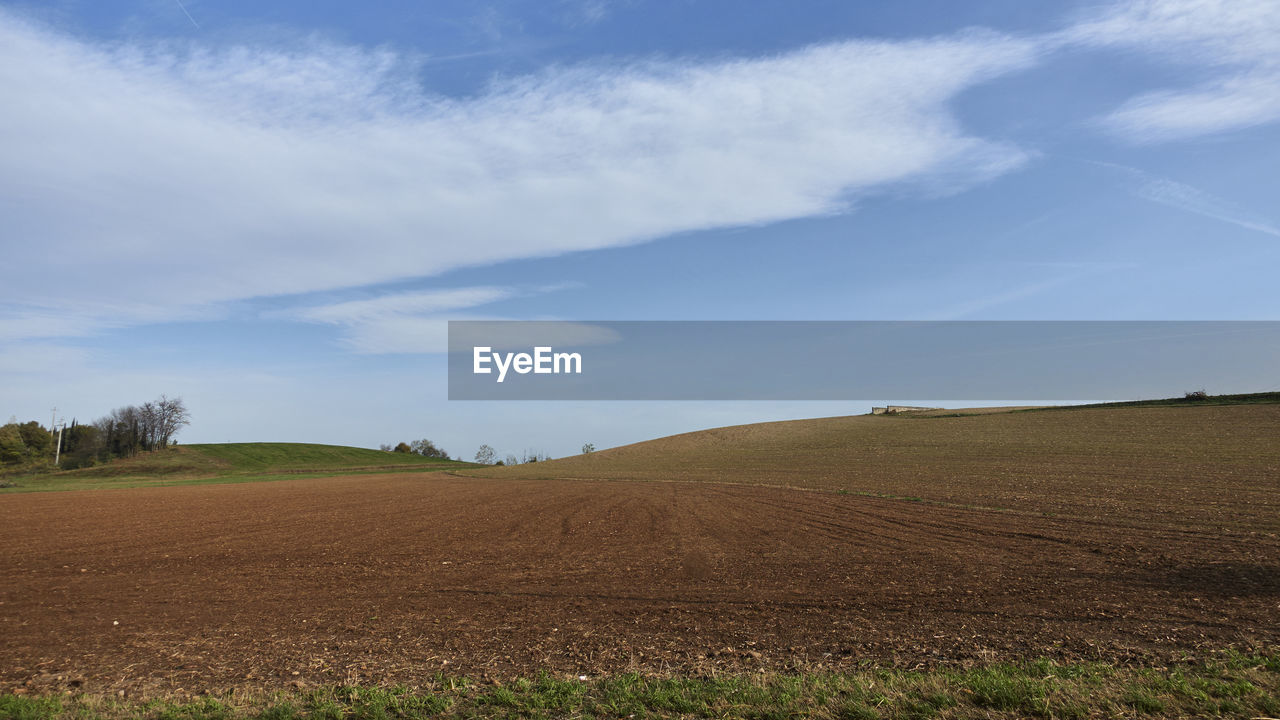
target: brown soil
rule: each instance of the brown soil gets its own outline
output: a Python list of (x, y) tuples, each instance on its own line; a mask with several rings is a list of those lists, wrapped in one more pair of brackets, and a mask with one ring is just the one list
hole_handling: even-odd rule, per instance
[[(708, 483), (490, 479), (414, 474), (291, 480), (263, 483), (0, 496), (0, 688), (169, 691), (340, 682), (415, 684), (442, 672), (493, 677), (540, 671), (592, 675), (621, 670), (707, 672), (720, 669), (838, 668), (866, 662), (907, 666), (1035, 657), (1157, 663), (1224, 647), (1254, 648), (1280, 645), (1280, 541), (1271, 520), (1211, 527), (1214, 515), (1194, 506), (1179, 521), (1179, 497), (1206, 480), (1196, 475), (1166, 476), (1162, 491), (1122, 495), (1122, 512), (1102, 507), (1069, 518), (824, 492)], [(1258, 520), (1274, 506), (1262, 504), (1252, 517)]]
[(462, 473), (500, 478), (560, 478), (741, 483), (917, 497), (932, 501), (1105, 522), (1117, 517), (1154, 528), (1280, 532), (1280, 404), (1259, 405), (1076, 409), (928, 418), (905, 416), (855, 416), (746, 425), (689, 433), (546, 463), (472, 470)]

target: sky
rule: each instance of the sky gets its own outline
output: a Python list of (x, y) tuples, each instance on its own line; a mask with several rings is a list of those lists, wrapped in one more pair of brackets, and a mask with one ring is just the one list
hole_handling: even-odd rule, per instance
[[(0, 416), (86, 421), (164, 393), (184, 398), (193, 417), (180, 442), (300, 441), (370, 446), (425, 437), (464, 459), (485, 442), (502, 454), (536, 451), (558, 456), (723, 424), (864, 412), (875, 402), (448, 402), (445, 354), (447, 320), (1280, 320), (1280, 4), (1272, 0), (1061, 2), (617, 0), (306, 2), (204, 0), (0, 1)], [(1272, 387), (1208, 387), (1211, 392), (1276, 390)]]

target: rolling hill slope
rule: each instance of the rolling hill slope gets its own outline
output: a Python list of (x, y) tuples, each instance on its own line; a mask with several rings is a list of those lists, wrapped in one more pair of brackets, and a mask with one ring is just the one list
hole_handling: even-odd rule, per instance
[(727, 427), (678, 435), (554, 461), (502, 468), (481, 468), (466, 473), (497, 478), (598, 479), (641, 481), (697, 481), (777, 486), (891, 496), (960, 505), (1086, 517), (1136, 512), (1147, 518), (1201, 526), (1250, 525), (1277, 531), (1280, 522), (1280, 404), (1109, 407), (937, 417), (851, 416)]
[(42, 490), (87, 489), (101, 487), (125, 487), (160, 484), (185, 484), (209, 482), (238, 482), (304, 475), (319, 475), (387, 472), (413, 472), (472, 468), (474, 464), (364, 448), (306, 443), (221, 443), (186, 445), (115, 461), (95, 467), (35, 475), (14, 479), (18, 487), (6, 488), (8, 492)]

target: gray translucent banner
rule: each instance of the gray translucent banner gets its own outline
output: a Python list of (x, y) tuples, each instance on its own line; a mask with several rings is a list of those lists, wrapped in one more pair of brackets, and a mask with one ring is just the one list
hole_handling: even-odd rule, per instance
[(583, 321), (450, 321), (449, 326), (449, 399), (456, 400), (900, 400), (1128, 399), (1170, 397), (1203, 388), (1212, 393), (1263, 391), (1280, 388), (1280, 322), (1262, 321), (956, 321), (938, 322), (856, 321)]

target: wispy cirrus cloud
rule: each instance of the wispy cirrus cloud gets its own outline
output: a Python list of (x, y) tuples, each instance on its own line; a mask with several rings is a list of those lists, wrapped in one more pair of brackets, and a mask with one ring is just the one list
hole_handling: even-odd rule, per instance
[(774, 56), (720, 60), (673, 60), (554, 68), (535, 75), (501, 79), (475, 98), (436, 97), (415, 81), (412, 62), (396, 53), (338, 46), (214, 48), (197, 44), (104, 44), (79, 38), (0, 9), (0, 84), (7, 110), (0, 114), (0, 215), (17, 242), (0, 268), (0, 310), (28, 303), (110, 324), (133, 321), (96, 312), (103, 300), (177, 313), (238, 299), (352, 288), (508, 260), (619, 246), (690, 230), (767, 223), (846, 210), (851, 199), (883, 188), (941, 177), (960, 187), (1017, 168), (1028, 156), (1020, 149), (965, 133), (951, 113), (950, 101), (968, 88), (1034, 62), (1034, 43), (993, 33), (972, 33), (902, 42), (844, 42)]
[(611, 10), (611, 5), (616, 4), (618, 0), (561, 0), (559, 6), (565, 11), (566, 23), (570, 25), (589, 25), (601, 22), (608, 16)]
[(222, 307), (176, 302), (171, 305), (140, 303), (121, 303), (105, 296), (94, 303), (54, 298), (43, 304), (22, 301), (6, 303), (0, 302), (0, 341), (16, 341), (30, 339), (88, 336), (127, 326), (176, 321), (191, 321), (212, 320), (223, 316)]
[(1193, 213), (1275, 237), (1280, 237), (1280, 227), (1269, 219), (1236, 204), (1190, 185), (1167, 178), (1154, 175), (1132, 167), (1111, 163), (1093, 163), (1122, 174), (1132, 193), (1146, 200), (1187, 212)]
[[(308, 306), (271, 312), (268, 316), (338, 326), (342, 333), (340, 342), (351, 351), (361, 354), (438, 353), (448, 351), (449, 320), (507, 321), (511, 319), (492, 313), (477, 312), (476, 308), (510, 298), (559, 290), (563, 285), (528, 289), (478, 286), (435, 290), (391, 293), (372, 298)], [(525, 348), (541, 343), (573, 344), (578, 345), (611, 342), (617, 335), (606, 329), (582, 323), (555, 320), (544, 324), (533, 330), (519, 322), (512, 322), (504, 327), (501, 334), (515, 347)], [(495, 336), (491, 331), (483, 336), (491, 339)]]
[(512, 288), (479, 286), (421, 291), (390, 293), (370, 298), (315, 305), (271, 312), (267, 316), (336, 326), (342, 329), (341, 343), (350, 350), (363, 354), (440, 352), (447, 350), (447, 323), (450, 317), (458, 318), (462, 312), (515, 296), (520, 293)]
[(1132, 49), (1163, 58), (1189, 69), (1191, 81), (1185, 88), (1156, 90), (1135, 96), (1101, 120), (1104, 126), (1130, 141), (1145, 143), (1182, 139), (1280, 121), (1280, 4), (1270, 0), (1134, 0), (1115, 5), (1084, 19), (1057, 36), (1067, 44)]
[(356, 324), (390, 317), (412, 315), (427, 315), (483, 305), (511, 297), (517, 293), (513, 289), (484, 286), (425, 291), (395, 293), (367, 299), (354, 300), (300, 308), (281, 312), (276, 315), (312, 322), (335, 324)]

